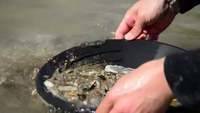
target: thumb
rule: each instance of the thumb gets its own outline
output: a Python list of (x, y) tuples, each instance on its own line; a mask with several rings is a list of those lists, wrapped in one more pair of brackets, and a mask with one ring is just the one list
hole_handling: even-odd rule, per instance
[(141, 33), (143, 29), (144, 23), (145, 22), (141, 19), (138, 19), (132, 29), (125, 35), (125, 39), (128, 40), (132, 40), (137, 38)]

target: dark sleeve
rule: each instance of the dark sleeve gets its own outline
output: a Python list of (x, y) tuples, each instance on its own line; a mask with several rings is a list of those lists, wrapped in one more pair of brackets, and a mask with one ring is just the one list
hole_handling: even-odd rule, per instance
[(199, 108), (200, 106), (200, 50), (197, 50), (185, 53), (184, 53), (168, 56), (166, 57), (164, 66), (166, 79), (172, 91), (176, 97), (184, 106), (193, 108), (198, 106)]
[(179, 1), (180, 13), (184, 13), (188, 11), (197, 5), (200, 4), (200, 0), (179, 0), (178, 3)]

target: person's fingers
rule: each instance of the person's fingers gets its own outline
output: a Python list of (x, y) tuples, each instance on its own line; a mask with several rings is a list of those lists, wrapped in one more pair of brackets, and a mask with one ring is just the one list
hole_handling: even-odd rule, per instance
[(138, 37), (141, 33), (143, 29), (144, 23), (144, 21), (143, 20), (138, 18), (135, 24), (131, 30), (125, 35), (125, 39), (128, 40), (132, 40), (137, 38), (137, 35)]
[(108, 113), (124, 113), (122, 106), (121, 108), (121, 103), (115, 103), (115, 106), (114, 104), (110, 112)]
[(147, 34), (148, 34), (147, 30), (143, 30), (142, 33), (136, 38), (139, 39), (146, 40)]
[(130, 25), (128, 24), (126, 19), (123, 19), (116, 31), (115, 38), (116, 39), (123, 39), (125, 34), (131, 29)]
[(148, 31), (144, 29), (143, 32), (145, 34), (149, 33), (148, 32)]
[(114, 108), (108, 113), (123, 113), (118, 110)]
[(139, 39), (145, 40), (146, 36), (147, 35), (143, 33), (141, 34), (136, 38)]
[(103, 99), (103, 100), (98, 107), (96, 111), (96, 113), (109, 113), (111, 110), (113, 106), (113, 102), (112, 101), (109, 97), (105, 97), (105, 99)]

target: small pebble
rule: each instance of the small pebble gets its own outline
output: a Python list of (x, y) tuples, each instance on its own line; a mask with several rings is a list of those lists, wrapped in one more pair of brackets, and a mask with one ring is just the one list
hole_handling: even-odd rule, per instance
[(58, 90), (61, 91), (74, 91), (78, 90), (77, 87), (69, 86), (58, 86)]
[(2, 76), (1, 78), (0, 76), (0, 85), (1, 85), (6, 82), (7, 78)]
[(31, 79), (34, 80), (35, 80), (36, 77), (38, 72), (39, 72), (39, 69), (38, 68), (34, 68), (33, 71)]
[(33, 91), (32, 89), (31, 95), (33, 96), (37, 95), (37, 90), (35, 88)]
[(54, 87), (54, 84), (51, 82), (47, 80), (44, 82), (44, 84), (47, 88), (51, 88)]

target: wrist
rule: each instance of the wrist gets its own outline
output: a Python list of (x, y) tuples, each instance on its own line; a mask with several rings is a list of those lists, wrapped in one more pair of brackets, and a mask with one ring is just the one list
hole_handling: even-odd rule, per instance
[(158, 62), (161, 68), (160, 74), (161, 76), (161, 80), (163, 88), (163, 91), (165, 96), (167, 100), (172, 100), (174, 96), (172, 90), (170, 88), (165, 76), (164, 67), (165, 58), (161, 58), (163, 59), (159, 59)]
[(176, 14), (180, 12), (179, 0), (166, 0), (167, 6), (168, 4), (168, 9)]
[(166, 101), (167, 102), (174, 98), (172, 91), (169, 86), (165, 76), (164, 69), (164, 64), (165, 58), (161, 58), (161, 59), (151, 61), (150, 63), (149, 61), (149, 67), (151, 68), (149, 68), (151, 71), (153, 75), (155, 75), (154, 79), (155, 77), (155, 79), (153, 83), (153, 88), (155, 88), (157, 90), (158, 94), (158, 96), (161, 96), (159, 97), (164, 99), (161, 99)]

